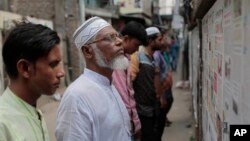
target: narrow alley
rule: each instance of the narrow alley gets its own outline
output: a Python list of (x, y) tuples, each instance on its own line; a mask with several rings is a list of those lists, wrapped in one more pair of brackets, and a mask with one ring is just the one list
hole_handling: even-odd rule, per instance
[[(38, 0), (34, 1), (26, 0), (0, 0), (0, 141), (15, 141), (19, 139), (30, 141), (62, 141), (66, 134), (73, 138), (68, 140), (75, 141), (78, 136), (82, 140), (114, 141), (141, 140), (159, 141), (162, 136), (162, 141), (218, 141), (249, 140), (250, 131), (243, 137), (233, 134), (246, 127), (250, 129), (250, 64), (250, 0)], [(167, 111), (171, 108), (166, 118), (172, 121), (164, 126), (165, 115)], [(57, 140), (54, 133), (57, 123), (57, 130)], [(172, 107), (172, 93), (174, 98)], [(67, 128), (73, 124), (74, 128)], [(73, 131), (59, 131), (68, 129)]]
[[(194, 133), (195, 129), (194, 128), (194, 124), (192, 112), (192, 99), (191, 90), (187, 89), (182, 89), (174, 88), (173, 90), (174, 100), (173, 105), (168, 117), (171, 122), (172, 120), (172, 123), (170, 127), (165, 127), (164, 134), (162, 140), (163, 141), (194, 141), (195, 135)], [(176, 81), (179, 76), (175, 73), (174, 77)]]

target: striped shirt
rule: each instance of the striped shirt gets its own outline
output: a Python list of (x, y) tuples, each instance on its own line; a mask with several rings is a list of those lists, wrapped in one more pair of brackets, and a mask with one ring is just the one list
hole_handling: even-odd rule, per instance
[(131, 55), (131, 75), (133, 82), (133, 87), (135, 92), (135, 96), (137, 111), (139, 115), (141, 115), (149, 117), (153, 117), (154, 115), (156, 100), (156, 91), (154, 85), (154, 80), (156, 72), (157, 71), (155, 66), (153, 57), (152, 57), (148, 55), (143, 51), (139, 52), (137, 52)]

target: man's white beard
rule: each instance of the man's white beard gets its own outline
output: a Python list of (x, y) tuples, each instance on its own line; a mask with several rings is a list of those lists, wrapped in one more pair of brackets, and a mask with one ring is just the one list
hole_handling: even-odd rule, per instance
[(127, 69), (128, 65), (129, 65), (129, 61), (128, 60), (125, 56), (121, 55), (114, 58), (110, 61), (107, 60), (104, 56), (102, 52), (97, 48), (95, 44), (92, 46), (94, 51), (95, 55), (96, 62), (99, 67), (103, 67), (112, 69), (113, 70), (115, 69), (119, 70), (123, 70)]

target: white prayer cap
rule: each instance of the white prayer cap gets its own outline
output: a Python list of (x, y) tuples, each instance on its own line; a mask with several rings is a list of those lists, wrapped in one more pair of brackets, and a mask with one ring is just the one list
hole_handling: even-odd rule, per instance
[(88, 42), (91, 38), (95, 36), (99, 31), (108, 26), (111, 26), (108, 22), (103, 19), (99, 17), (96, 16), (91, 18), (86, 21), (79, 27), (77, 29), (74, 33), (73, 35), (73, 39), (77, 48), (79, 49)]
[(147, 29), (146, 27), (147, 36), (149, 36), (160, 33), (159, 29), (156, 27), (148, 27)]

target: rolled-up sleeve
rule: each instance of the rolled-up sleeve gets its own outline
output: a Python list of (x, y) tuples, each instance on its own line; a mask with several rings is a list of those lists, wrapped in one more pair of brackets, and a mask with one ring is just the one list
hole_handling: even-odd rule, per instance
[(130, 69), (130, 76), (132, 81), (134, 81), (136, 77), (138, 72), (139, 72), (139, 65), (138, 54), (137, 56), (138, 52), (135, 52), (135, 53), (131, 55), (130, 67), (129, 65)]

